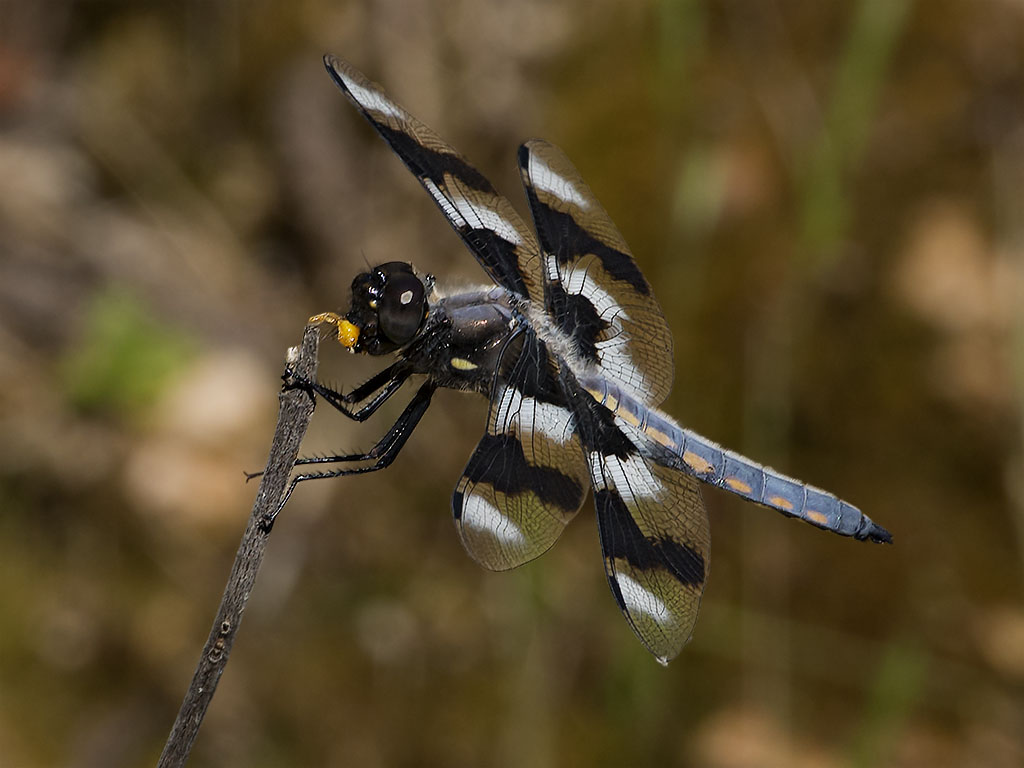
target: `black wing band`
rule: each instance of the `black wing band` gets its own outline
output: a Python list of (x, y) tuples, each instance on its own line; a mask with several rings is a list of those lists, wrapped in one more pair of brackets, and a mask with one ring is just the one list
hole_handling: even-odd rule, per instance
[(563, 376), (563, 385), (572, 403), (594, 491), (605, 570), (612, 593), (634, 633), (663, 664), (675, 657), (690, 638), (696, 620), (708, 570), (710, 543), (709, 523), (696, 479), (672, 468), (661, 466), (640, 454), (632, 436), (617, 425), (614, 414), (588, 394), (571, 376)]
[(349, 64), (331, 55), (326, 55), (323, 61), (333, 80), (426, 189), (452, 226), (493, 280), (504, 288), (536, 301), (542, 298), (539, 247), (533, 234), (508, 200), (497, 193), (489, 181), (438, 135), (390, 98), (383, 89)]
[(534, 139), (519, 149), (520, 172), (544, 255), (545, 303), (556, 324), (572, 341), (578, 354), (601, 369), (602, 374), (625, 386), (647, 405), (661, 404), (671, 389), (674, 371), (671, 334), (661, 309), (620, 233), (568, 158), (554, 145)]
[(457, 530), (466, 549), (475, 560), (490, 570), (507, 570), (539, 556), (554, 544), (567, 523), (576, 515), (586, 495), (588, 477), (576, 433), (575, 420), (558, 387), (556, 363), (530, 328), (524, 328), (505, 345), (494, 382), (486, 433), (473, 454), (457, 486), (452, 505)]

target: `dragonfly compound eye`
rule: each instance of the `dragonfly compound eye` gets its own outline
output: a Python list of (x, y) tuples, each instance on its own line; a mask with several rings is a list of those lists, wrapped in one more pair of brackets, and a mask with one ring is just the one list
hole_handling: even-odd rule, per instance
[(387, 338), (399, 346), (406, 344), (415, 336), (424, 319), (426, 307), (424, 284), (412, 271), (397, 271), (388, 276), (377, 308), (380, 329)]

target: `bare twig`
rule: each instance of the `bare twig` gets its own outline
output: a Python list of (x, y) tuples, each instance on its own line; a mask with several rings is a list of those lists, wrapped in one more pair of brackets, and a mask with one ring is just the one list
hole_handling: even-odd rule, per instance
[[(303, 437), (313, 411), (313, 401), (307, 393), (299, 388), (281, 392), (279, 416), (265, 472), (262, 477), (251, 515), (241, 541), (213, 626), (178, 714), (158, 763), (158, 768), (176, 768), (185, 764), (225, 666), (263, 558), (269, 533), (261, 523), (280, 504)], [(315, 379), (319, 333), (315, 326), (307, 326), (298, 356), (289, 362), (291, 369), (306, 379)]]

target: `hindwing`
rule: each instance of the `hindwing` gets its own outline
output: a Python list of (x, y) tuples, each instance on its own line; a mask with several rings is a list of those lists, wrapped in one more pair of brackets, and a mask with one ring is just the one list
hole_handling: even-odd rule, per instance
[(576, 433), (575, 417), (564, 401), (557, 379), (557, 363), (531, 329), (523, 328), (507, 344), (501, 354), (492, 393), (486, 433), (470, 459), (453, 496), (453, 510), (456, 527), (467, 552), (484, 567), (493, 570), (508, 570), (539, 556), (551, 547), (580, 507), (587, 493), (589, 478)]
[[(697, 479), (644, 457), (637, 446), (647, 439), (638, 429), (622, 422), (580, 388), (570, 400), (576, 404), (575, 415), (593, 486), (605, 570), (612, 593), (635, 634), (663, 664), (675, 657), (691, 637), (708, 573), (710, 542), (709, 525)], [(566, 388), (572, 390), (576, 383), (567, 380)]]

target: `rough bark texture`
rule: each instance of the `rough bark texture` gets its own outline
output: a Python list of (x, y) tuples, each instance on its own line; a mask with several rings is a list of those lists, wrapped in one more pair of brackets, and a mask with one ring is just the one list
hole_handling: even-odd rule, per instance
[[(261, 480), (253, 508), (226, 585), (220, 606), (191, 682), (158, 763), (158, 768), (172, 768), (185, 764), (225, 666), (262, 561), (270, 531), (260, 524), (267, 515), (275, 511), (284, 494), (295, 459), (313, 411), (313, 399), (302, 389), (287, 389), (281, 392), (279, 416), (266, 468)], [(316, 326), (307, 326), (296, 358), (288, 361), (290, 368), (308, 379), (315, 379), (319, 334)]]

